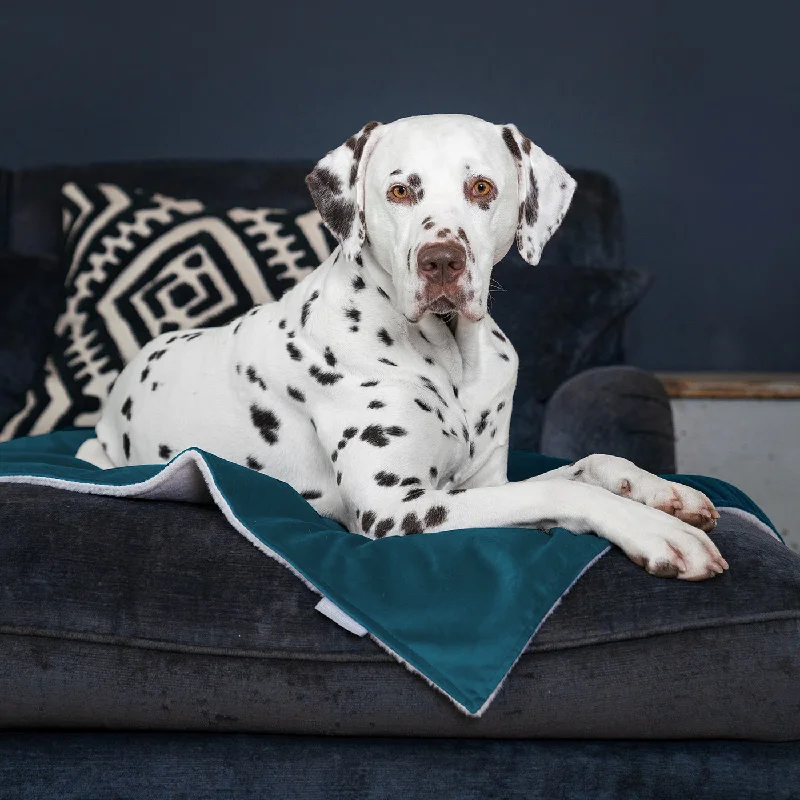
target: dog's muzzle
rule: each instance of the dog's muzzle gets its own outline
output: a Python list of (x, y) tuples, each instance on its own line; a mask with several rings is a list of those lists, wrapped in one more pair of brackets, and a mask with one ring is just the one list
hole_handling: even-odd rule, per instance
[(417, 256), (417, 270), (423, 282), (424, 305), (436, 313), (444, 313), (454, 310), (464, 303), (464, 292), (460, 281), (466, 270), (467, 255), (464, 246), (456, 241), (426, 243), (419, 248)]

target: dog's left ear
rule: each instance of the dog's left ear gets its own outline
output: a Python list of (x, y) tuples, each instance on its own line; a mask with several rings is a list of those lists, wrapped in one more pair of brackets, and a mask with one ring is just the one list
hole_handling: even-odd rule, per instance
[(360, 253), (366, 234), (364, 197), (365, 191), (364, 180), (366, 164), (378, 137), (373, 131), (382, 124), (374, 121), (364, 126), (357, 134), (349, 138), (344, 144), (328, 153), (305, 179), (315, 205), (326, 225), (342, 246), (342, 250), (346, 258), (355, 259)]
[(576, 185), (575, 181), (560, 164), (521, 134), (514, 124), (498, 126), (504, 142), (515, 159), (517, 166), (519, 194), (519, 218), (516, 239), (520, 254), (528, 263), (534, 266), (539, 263), (544, 246), (561, 223), (569, 207)]

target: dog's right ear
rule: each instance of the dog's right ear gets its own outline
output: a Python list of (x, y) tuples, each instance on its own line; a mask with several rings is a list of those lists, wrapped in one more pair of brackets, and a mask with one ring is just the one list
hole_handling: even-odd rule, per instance
[(305, 179), (315, 205), (326, 225), (342, 246), (342, 251), (346, 258), (353, 260), (359, 255), (366, 236), (366, 229), (364, 205), (366, 163), (378, 137), (373, 131), (382, 124), (374, 121), (364, 126), (356, 135), (351, 137), (342, 145), (326, 155)]

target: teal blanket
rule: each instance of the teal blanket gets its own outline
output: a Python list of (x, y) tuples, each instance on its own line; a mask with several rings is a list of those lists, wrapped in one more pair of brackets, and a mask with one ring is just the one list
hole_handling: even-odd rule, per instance
[[(352, 629), (364, 628), (375, 641), (445, 694), (465, 713), (478, 716), (487, 708), (509, 671), (555, 606), (570, 588), (611, 547), (605, 540), (557, 528), (549, 532), (511, 528), (469, 529), (372, 540), (348, 532), (336, 523), (319, 516), (307, 502), (287, 484), (195, 448), (179, 453), (168, 465), (151, 465), (102, 470), (73, 457), (81, 443), (95, 434), (93, 430), (77, 429), (0, 443), (0, 481), (42, 484), (79, 492), (135, 498), (216, 503), (233, 528), (269, 556), (281, 562), (328, 602), (326, 607), (341, 611), (344, 623)], [(768, 518), (744, 493), (722, 481), (694, 476), (669, 476), (704, 491), (718, 507), (734, 509), (775, 530)], [(509, 464), (509, 480), (518, 480), (544, 472), (566, 462), (530, 453), (512, 453)]]

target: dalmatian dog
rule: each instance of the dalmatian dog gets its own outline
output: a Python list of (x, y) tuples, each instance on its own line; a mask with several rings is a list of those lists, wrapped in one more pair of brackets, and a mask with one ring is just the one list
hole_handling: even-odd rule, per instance
[(655, 476), (616, 456), (593, 455), (533, 479), (512, 483), (507, 480), (509, 422), (518, 361), (514, 348), (486, 311), (491, 270), (515, 242), (526, 262), (536, 266), (546, 242), (564, 219), (576, 183), (560, 165), (511, 125), (496, 125), (467, 115), (434, 115), (402, 119), (389, 124), (370, 123), (318, 162), (306, 181), (323, 220), (340, 243), (329, 259), (277, 302), (259, 306), (224, 327), (163, 334), (147, 345), (119, 375), (92, 439), (78, 455), (102, 467), (164, 462), (193, 445), (291, 484), (322, 515), (338, 521), (350, 531), (376, 538), (471, 527), (565, 528), (606, 538), (653, 575), (699, 581), (720, 574), (729, 566), (707, 534), (719, 515), (704, 494)]

